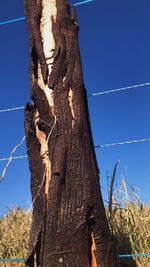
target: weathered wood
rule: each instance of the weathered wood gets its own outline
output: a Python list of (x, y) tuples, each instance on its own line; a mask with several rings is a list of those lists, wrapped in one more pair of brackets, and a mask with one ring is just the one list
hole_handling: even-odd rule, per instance
[[(31, 97), (33, 101), (33, 105), (27, 105), (25, 112), (25, 127), (31, 177), (31, 189), (33, 204), (33, 216), (29, 242), (28, 256), (26, 262), (28, 267), (34, 267), (34, 255), (36, 254), (37, 267), (57, 267), (61, 266), (66, 267), (119, 267), (116, 251), (113, 240), (111, 236), (106, 217), (99, 182), (99, 172), (95, 155), (91, 131), (88, 109), (86, 92), (83, 79), (81, 61), (78, 42), (78, 33), (79, 27), (76, 19), (76, 15), (74, 7), (70, 15), (69, 6), (65, 0), (25, 0), (25, 9), (30, 37), (30, 63)], [(90, 250), (95, 246), (95, 251)]]

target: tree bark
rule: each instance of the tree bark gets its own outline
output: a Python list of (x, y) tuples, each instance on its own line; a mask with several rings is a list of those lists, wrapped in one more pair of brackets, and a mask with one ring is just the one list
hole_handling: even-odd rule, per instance
[(28, 256), (26, 262), (27, 266), (31, 267), (35, 266), (34, 257), (38, 267), (118, 267), (118, 259), (114, 243), (109, 230), (99, 184), (99, 173), (93, 143), (88, 110), (86, 90), (84, 85), (79, 47), (78, 42), (78, 33), (79, 27), (77, 22), (75, 9), (73, 7), (71, 14), (68, 3), (64, 0), (25, 0), (25, 11), (29, 30), (30, 40), (30, 78), (32, 105), (27, 104), (25, 111), (25, 127), (27, 147), (31, 177), (31, 189), (33, 205), (33, 210), (32, 223), (29, 240)]

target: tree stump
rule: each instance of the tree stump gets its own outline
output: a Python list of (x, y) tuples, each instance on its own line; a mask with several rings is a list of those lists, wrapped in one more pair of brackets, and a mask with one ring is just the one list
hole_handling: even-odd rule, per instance
[(28, 256), (26, 262), (27, 266), (34, 267), (36, 262), (36, 266), (41, 267), (119, 267), (115, 246), (109, 230), (99, 184), (99, 173), (93, 143), (88, 110), (86, 89), (84, 85), (79, 47), (78, 42), (78, 34), (79, 26), (77, 21), (75, 8), (73, 7), (71, 12), (67, 1), (63, 0), (25, 0), (25, 10), (29, 32), (30, 40), (30, 80), (32, 104), (27, 104), (25, 111), (25, 127), (27, 147), (31, 177), (31, 189), (33, 205), (33, 210), (32, 223), (29, 240)]

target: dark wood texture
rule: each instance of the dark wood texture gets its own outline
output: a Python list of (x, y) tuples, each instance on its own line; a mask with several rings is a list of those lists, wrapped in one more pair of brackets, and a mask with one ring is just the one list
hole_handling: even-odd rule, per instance
[[(32, 225), (30, 233), (28, 254), (26, 264), (30, 267), (34, 267), (34, 257), (36, 253), (37, 267), (92, 267), (92, 258), (91, 247), (94, 239), (95, 245), (96, 267), (115, 267), (119, 266), (114, 242), (109, 230), (99, 184), (99, 172), (95, 155), (92, 137), (88, 110), (86, 90), (83, 82), (81, 61), (78, 42), (78, 33), (79, 27), (76, 18), (75, 8), (70, 14), (68, 5), (65, 0), (56, 0), (57, 8), (57, 20), (53, 22), (52, 28), (55, 40), (55, 48), (53, 54), (54, 62), (50, 76), (48, 78), (48, 69), (44, 53), (40, 29), (40, 21), (42, 5), (41, 1), (33, 0), (25, 0), (25, 9), (30, 37), (30, 65), (32, 105), (27, 104), (25, 111), (25, 126), (27, 146), (31, 176), (31, 189), (33, 204), (33, 214)], [(48, 146), (48, 155), (51, 166), (51, 171), (48, 195), (45, 194), (45, 169), (40, 152), (41, 145), (37, 137), (37, 128), (46, 135)], [(51, 110), (45, 93), (38, 85), (38, 61), (41, 65), (42, 75), (44, 80), (53, 91), (52, 95), (54, 104), (53, 111)], [(39, 115), (38, 125), (36, 125), (36, 118), (37, 110)]]

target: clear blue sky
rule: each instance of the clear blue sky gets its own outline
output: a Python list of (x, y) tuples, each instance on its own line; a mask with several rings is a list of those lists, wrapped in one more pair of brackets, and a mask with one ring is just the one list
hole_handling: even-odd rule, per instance
[[(124, 1), (116, 0), (98, 0), (77, 8), (80, 30), (79, 36), (85, 84), (89, 93), (102, 91), (140, 83), (150, 82), (150, 0), (128, 0)], [(144, 87), (140, 89), (134, 89), (123, 92), (89, 98), (89, 105), (95, 145), (150, 137), (150, 87)], [(22, 21), (11, 24), (0, 26), (0, 34), (1, 38), (0, 47), (0, 109), (24, 105), (28, 101), (30, 101), (29, 90), (29, 70), (28, 36), (25, 21)], [(118, 159), (121, 161), (117, 174), (116, 183), (120, 183), (121, 175), (125, 176), (128, 186), (133, 186), (140, 189), (141, 193), (141, 200), (144, 202), (149, 202), (150, 174), (150, 142), (143, 143), (107, 148), (100, 148), (96, 150), (98, 162), (101, 172), (101, 182), (104, 199), (106, 199), (106, 195), (105, 191), (107, 170), (111, 176), (115, 164)], [(24, 207), (29, 206), (30, 202), (30, 176), (28, 168), (28, 161), (25, 159), (12, 162), (8, 170), (4, 180), (0, 185), (0, 214), (3, 214), (10, 205), (15, 204)], [(22, 138), (24, 134), (23, 125), (23, 111), (18, 111), (7, 113), (0, 113), (1, 130), (0, 133), (0, 158), (9, 156), (11, 151), (14, 147)], [(24, 16), (22, 0), (7, 0), (1, 1), (0, 14), (0, 21), (3, 21)], [(26, 155), (26, 148), (24, 144), (17, 152), (16, 155)], [(6, 162), (0, 162), (0, 172), (2, 172)], [(72, 1), (73, 4), (78, 1)]]

